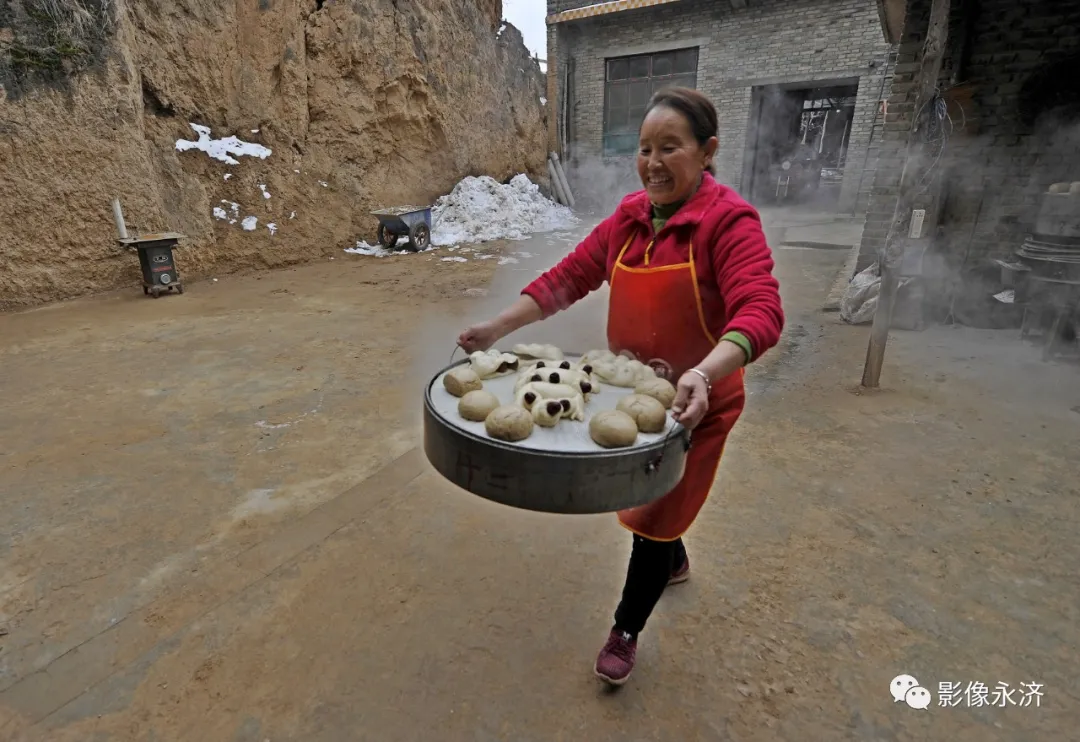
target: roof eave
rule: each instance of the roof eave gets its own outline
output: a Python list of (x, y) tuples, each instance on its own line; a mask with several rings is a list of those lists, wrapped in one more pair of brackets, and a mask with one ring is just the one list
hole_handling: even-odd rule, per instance
[(902, 35), (907, 7), (907, 0), (876, 0), (884, 38), (887, 43), (898, 44)]

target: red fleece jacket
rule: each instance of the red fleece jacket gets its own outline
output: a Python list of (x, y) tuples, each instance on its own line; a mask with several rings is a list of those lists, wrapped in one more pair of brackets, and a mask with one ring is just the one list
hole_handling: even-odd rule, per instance
[(757, 211), (734, 192), (706, 173), (697, 192), (669, 219), (658, 234), (653, 234), (651, 203), (643, 190), (627, 196), (613, 214), (604, 220), (562, 261), (527, 286), (522, 293), (533, 297), (547, 317), (572, 305), (610, 280), (616, 259), (627, 239), (633, 238), (622, 260), (627, 267), (644, 267), (645, 249), (653, 239), (648, 268), (687, 262), (692, 239), (697, 276), (705, 318), (712, 335), (718, 339), (728, 332), (739, 332), (750, 341), (752, 362), (777, 343), (785, 321), (777, 281), (772, 274), (774, 264)]

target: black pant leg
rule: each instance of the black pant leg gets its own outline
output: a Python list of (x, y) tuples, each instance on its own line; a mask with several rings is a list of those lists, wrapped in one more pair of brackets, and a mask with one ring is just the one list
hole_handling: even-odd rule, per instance
[(663, 542), (650, 540), (635, 534), (621, 601), (615, 613), (615, 628), (636, 637), (644, 627), (667, 584), (674, 566), (674, 558), (680, 542)]
[(673, 570), (677, 569), (683, 565), (687, 557), (686, 549), (681, 537), (675, 541), (675, 550), (673, 556)]

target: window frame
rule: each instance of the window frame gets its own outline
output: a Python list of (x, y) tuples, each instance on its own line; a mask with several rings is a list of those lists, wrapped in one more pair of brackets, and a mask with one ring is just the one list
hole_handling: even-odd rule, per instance
[[(700, 55), (700, 45), (658, 51), (604, 58), (604, 91), (601, 130), (601, 150), (604, 157), (620, 157), (633, 154), (637, 148), (637, 132), (648, 101), (657, 90), (674, 85), (696, 88)], [(624, 91), (624, 102), (616, 103), (617, 111), (613, 109), (613, 92)], [(669, 64), (667, 73), (655, 74), (657, 60)], [(614, 129), (613, 115), (624, 114), (622, 125)]]

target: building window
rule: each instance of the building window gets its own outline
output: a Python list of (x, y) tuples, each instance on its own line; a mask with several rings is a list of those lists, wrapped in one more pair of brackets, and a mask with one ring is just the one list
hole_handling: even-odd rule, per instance
[(698, 59), (698, 48), (691, 48), (658, 53), (606, 59), (605, 102), (603, 130), (603, 150), (605, 155), (625, 155), (635, 153), (638, 143), (638, 132), (648, 102), (654, 93), (663, 88), (673, 86), (695, 88)]

